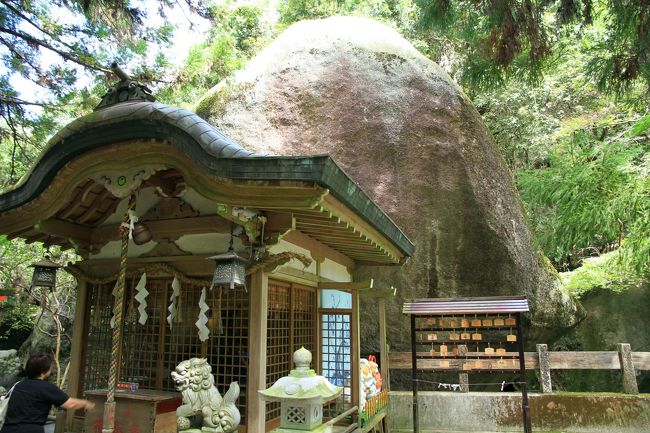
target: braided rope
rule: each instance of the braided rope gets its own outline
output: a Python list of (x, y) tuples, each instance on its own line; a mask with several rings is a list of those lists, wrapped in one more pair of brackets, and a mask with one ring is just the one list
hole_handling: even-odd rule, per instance
[[(131, 195), (129, 199), (127, 211), (120, 226), (121, 246), (120, 263), (117, 281), (116, 293), (114, 303), (115, 325), (112, 331), (112, 343), (109, 374), (108, 385), (108, 390), (106, 403), (112, 406), (114, 402), (115, 389), (117, 385), (118, 365), (123, 333), (123, 316), (122, 312), (123, 308), (126, 276), (127, 258), (129, 238), (130, 217), (129, 213), (135, 210), (135, 195)], [(114, 416), (108, 417), (104, 417), (103, 433), (112, 433), (114, 428)]]

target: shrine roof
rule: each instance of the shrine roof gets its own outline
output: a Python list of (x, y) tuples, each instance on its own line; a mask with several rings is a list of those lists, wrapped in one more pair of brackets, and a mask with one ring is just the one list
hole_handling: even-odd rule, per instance
[[(359, 216), (391, 244), (403, 258), (411, 256), (414, 251), (414, 245), (397, 226), (328, 155), (294, 157), (259, 154), (246, 150), (232, 139), (191, 111), (166, 105), (155, 101), (127, 101), (104, 107), (71, 122), (52, 137), (31, 171), (12, 189), (0, 194), (0, 226), (4, 226), (4, 215), (11, 210), (19, 210), (39, 197), (50, 185), (62, 169), (73, 160), (89, 153), (119, 143), (133, 143), (128, 151), (139, 152), (138, 144), (150, 140), (167, 143), (190, 159), (196, 167), (209, 176), (236, 181), (301, 181), (318, 185)], [(27, 230), (32, 230), (32, 226), (18, 227), (14, 219), (13, 226), (7, 234), (14, 237)], [(395, 263), (396, 257), (393, 253), (391, 261)]]

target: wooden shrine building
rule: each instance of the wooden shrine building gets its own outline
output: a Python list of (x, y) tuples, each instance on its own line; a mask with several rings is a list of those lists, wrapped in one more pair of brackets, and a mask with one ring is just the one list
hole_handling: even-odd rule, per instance
[[(313, 368), (336, 384), (347, 386), (343, 403), (358, 402), (358, 319), (359, 297), (382, 295), (370, 282), (352, 282), (352, 271), (360, 264), (400, 266), (413, 252), (414, 246), (384, 212), (360, 188), (329, 156), (284, 157), (261, 155), (246, 150), (191, 111), (157, 103), (146, 88), (122, 75), (122, 80), (104, 98), (95, 111), (68, 124), (52, 138), (30, 173), (13, 189), (0, 195), (0, 234), (75, 250), (81, 259), (65, 268), (77, 278), (77, 297), (67, 392), (72, 396), (82, 396), (107, 387), (110, 365), (114, 290), (121, 267), (125, 267), (122, 344), (118, 349), (118, 382), (138, 383), (140, 391), (174, 392), (170, 373), (180, 361), (193, 357), (207, 357), (222, 395), (232, 381), (238, 381), (242, 391), (236, 404), (243, 415), (239, 431), (262, 433), (278, 425), (279, 405), (264, 404), (257, 393), (291, 370), (291, 354), (302, 345), (314, 354)], [(248, 260), (246, 289), (210, 288), (215, 262), (206, 258), (226, 252), (231, 241), (235, 252)], [(133, 230), (124, 264), (120, 262), (122, 247), (120, 228), (130, 205), (133, 209), (127, 222)], [(67, 431), (83, 431), (83, 412), (60, 417)], [(147, 276), (145, 303), (136, 299), (136, 285), (144, 272)], [(200, 339), (196, 320), (205, 312), (207, 337)], [(199, 307), (203, 291), (208, 312)], [(174, 293), (173, 280), (180, 282), (180, 293)]]

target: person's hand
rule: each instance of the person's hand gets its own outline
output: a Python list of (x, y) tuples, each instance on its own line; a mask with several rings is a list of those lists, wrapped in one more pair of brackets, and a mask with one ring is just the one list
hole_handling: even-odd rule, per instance
[(95, 406), (95, 404), (87, 400), (85, 400), (84, 409), (87, 411), (92, 410)]

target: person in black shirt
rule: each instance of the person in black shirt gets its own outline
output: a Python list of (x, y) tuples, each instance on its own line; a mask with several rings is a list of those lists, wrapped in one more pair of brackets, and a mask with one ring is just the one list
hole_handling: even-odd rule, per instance
[(47, 355), (33, 355), (28, 361), (25, 368), (26, 378), (15, 385), (10, 398), (4, 425), (0, 431), (0, 433), (44, 433), (44, 425), (47, 420), (47, 416), (52, 405), (68, 410), (84, 409), (89, 411), (95, 405), (87, 400), (72, 398), (53, 384), (47, 381), (51, 373), (51, 358)]

